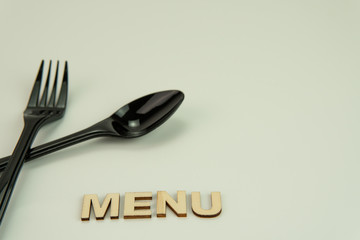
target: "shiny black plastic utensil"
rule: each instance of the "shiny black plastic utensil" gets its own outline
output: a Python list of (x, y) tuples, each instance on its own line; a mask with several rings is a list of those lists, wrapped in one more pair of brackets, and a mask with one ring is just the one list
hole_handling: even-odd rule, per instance
[(1, 222), (5, 214), (13, 190), (27, 153), (39, 129), (45, 124), (59, 119), (64, 115), (66, 107), (68, 91), (68, 73), (67, 62), (65, 62), (65, 66), (62, 84), (58, 99), (56, 101), (56, 89), (59, 63), (58, 61), (57, 65), (54, 83), (54, 87), (52, 89), (50, 97), (48, 98), (49, 85), (51, 69), (51, 60), (50, 62), (46, 81), (42, 95), (41, 92), (41, 85), (44, 65), (44, 61), (42, 61), (26, 108), (23, 114), (24, 124), (23, 130), (10, 159), (11, 159), (7, 165), (0, 179), (0, 222)]
[[(90, 127), (83, 130), (51, 142), (41, 145), (30, 150), (27, 155), (26, 162), (36, 158), (84, 141), (90, 139), (98, 137), (109, 136), (127, 138), (133, 138), (142, 136), (150, 132), (162, 124), (175, 112), (182, 102), (184, 98), (184, 94), (180, 91), (176, 90), (170, 90), (153, 93), (145, 96), (131, 102), (121, 108), (109, 117), (101, 121)], [(4, 158), (0, 159), (0, 170), (4, 169), (9, 159), (9, 156)]]

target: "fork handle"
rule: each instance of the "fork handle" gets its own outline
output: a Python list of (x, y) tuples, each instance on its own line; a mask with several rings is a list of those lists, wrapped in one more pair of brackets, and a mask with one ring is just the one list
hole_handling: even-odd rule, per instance
[(25, 159), (26, 153), (30, 148), (31, 145), (38, 130), (42, 123), (42, 121), (37, 119), (31, 119), (29, 120), (25, 120), (25, 125), (23, 131), (15, 148), (12, 155), (9, 163), (6, 167), (0, 179), (0, 192), (1, 190), (0, 199), (0, 224), (3, 218), (8, 204), (14, 187), (18, 176)]

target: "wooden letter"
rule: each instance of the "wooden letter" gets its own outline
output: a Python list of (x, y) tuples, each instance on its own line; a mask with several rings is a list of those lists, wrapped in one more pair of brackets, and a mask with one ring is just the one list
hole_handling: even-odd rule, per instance
[(194, 214), (200, 217), (204, 217), (208, 218), (212, 217), (216, 217), (220, 214), (222, 210), (221, 201), (221, 196), (220, 192), (212, 192), (211, 194), (211, 198), (212, 206), (209, 210), (205, 210), (201, 208), (201, 205), (200, 192), (192, 192), (191, 196), (192, 200), (192, 210)]
[(115, 219), (119, 218), (119, 210), (120, 194), (116, 193), (111, 193), (113, 194), (107, 194), (105, 198), (101, 207), (98, 198), (99, 197), (95, 194), (88, 194), (84, 195), (82, 211), (81, 218), (82, 221), (86, 221), (90, 219), (90, 216), (91, 206), (93, 206), (95, 216), (97, 220), (103, 220), (108, 209), (111, 203), (110, 219)]
[(136, 202), (136, 200), (152, 200), (152, 193), (150, 192), (138, 192), (136, 193), (125, 193), (124, 212), (124, 219), (145, 218), (151, 218), (152, 213), (150, 209), (150, 205), (152, 203), (148, 201), (144, 202)]
[(158, 191), (157, 194), (157, 217), (166, 217), (166, 205), (169, 206), (172, 211), (179, 217), (185, 217), (187, 216), (186, 205), (186, 195), (185, 191), (178, 191), (177, 194), (177, 202), (165, 191)]

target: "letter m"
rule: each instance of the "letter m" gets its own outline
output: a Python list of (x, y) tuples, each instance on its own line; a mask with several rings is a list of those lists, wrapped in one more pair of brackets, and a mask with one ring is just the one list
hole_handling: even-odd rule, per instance
[(88, 194), (84, 195), (83, 202), (81, 218), (82, 221), (86, 221), (90, 220), (90, 216), (91, 206), (93, 206), (94, 213), (97, 220), (103, 220), (110, 205), (111, 205), (110, 216), (111, 219), (118, 219), (119, 217), (119, 210), (120, 194), (116, 193), (110, 193), (112, 194), (107, 194), (101, 206), (99, 202), (98, 197), (96, 194)]

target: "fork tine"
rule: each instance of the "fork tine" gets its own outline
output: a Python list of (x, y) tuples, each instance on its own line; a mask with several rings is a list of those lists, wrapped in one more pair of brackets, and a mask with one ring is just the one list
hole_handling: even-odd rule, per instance
[(67, 101), (68, 85), (68, 72), (67, 61), (65, 61), (65, 67), (62, 84), (61, 87), (58, 101), (56, 107), (63, 108), (67, 107), (66, 106)]
[(36, 107), (38, 103), (40, 89), (41, 85), (43, 69), (44, 64), (44, 60), (42, 60), (34, 85), (29, 99), (28, 106), (31, 107)]
[(51, 68), (52, 62), (51, 59), (49, 64), (47, 78), (45, 85), (41, 99), (39, 105), (40, 106), (44, 107), (46, 105), (48, 93), (49, 84), (51, 72)]
[(48, 106), (50, 107), (54, 107), (55, 105), (56, 92), (57, 86), (58, 73), (59, 61), (57, 61), (57, 63), (55, 77), (52, 90), (50, 97), (49, 103)]

